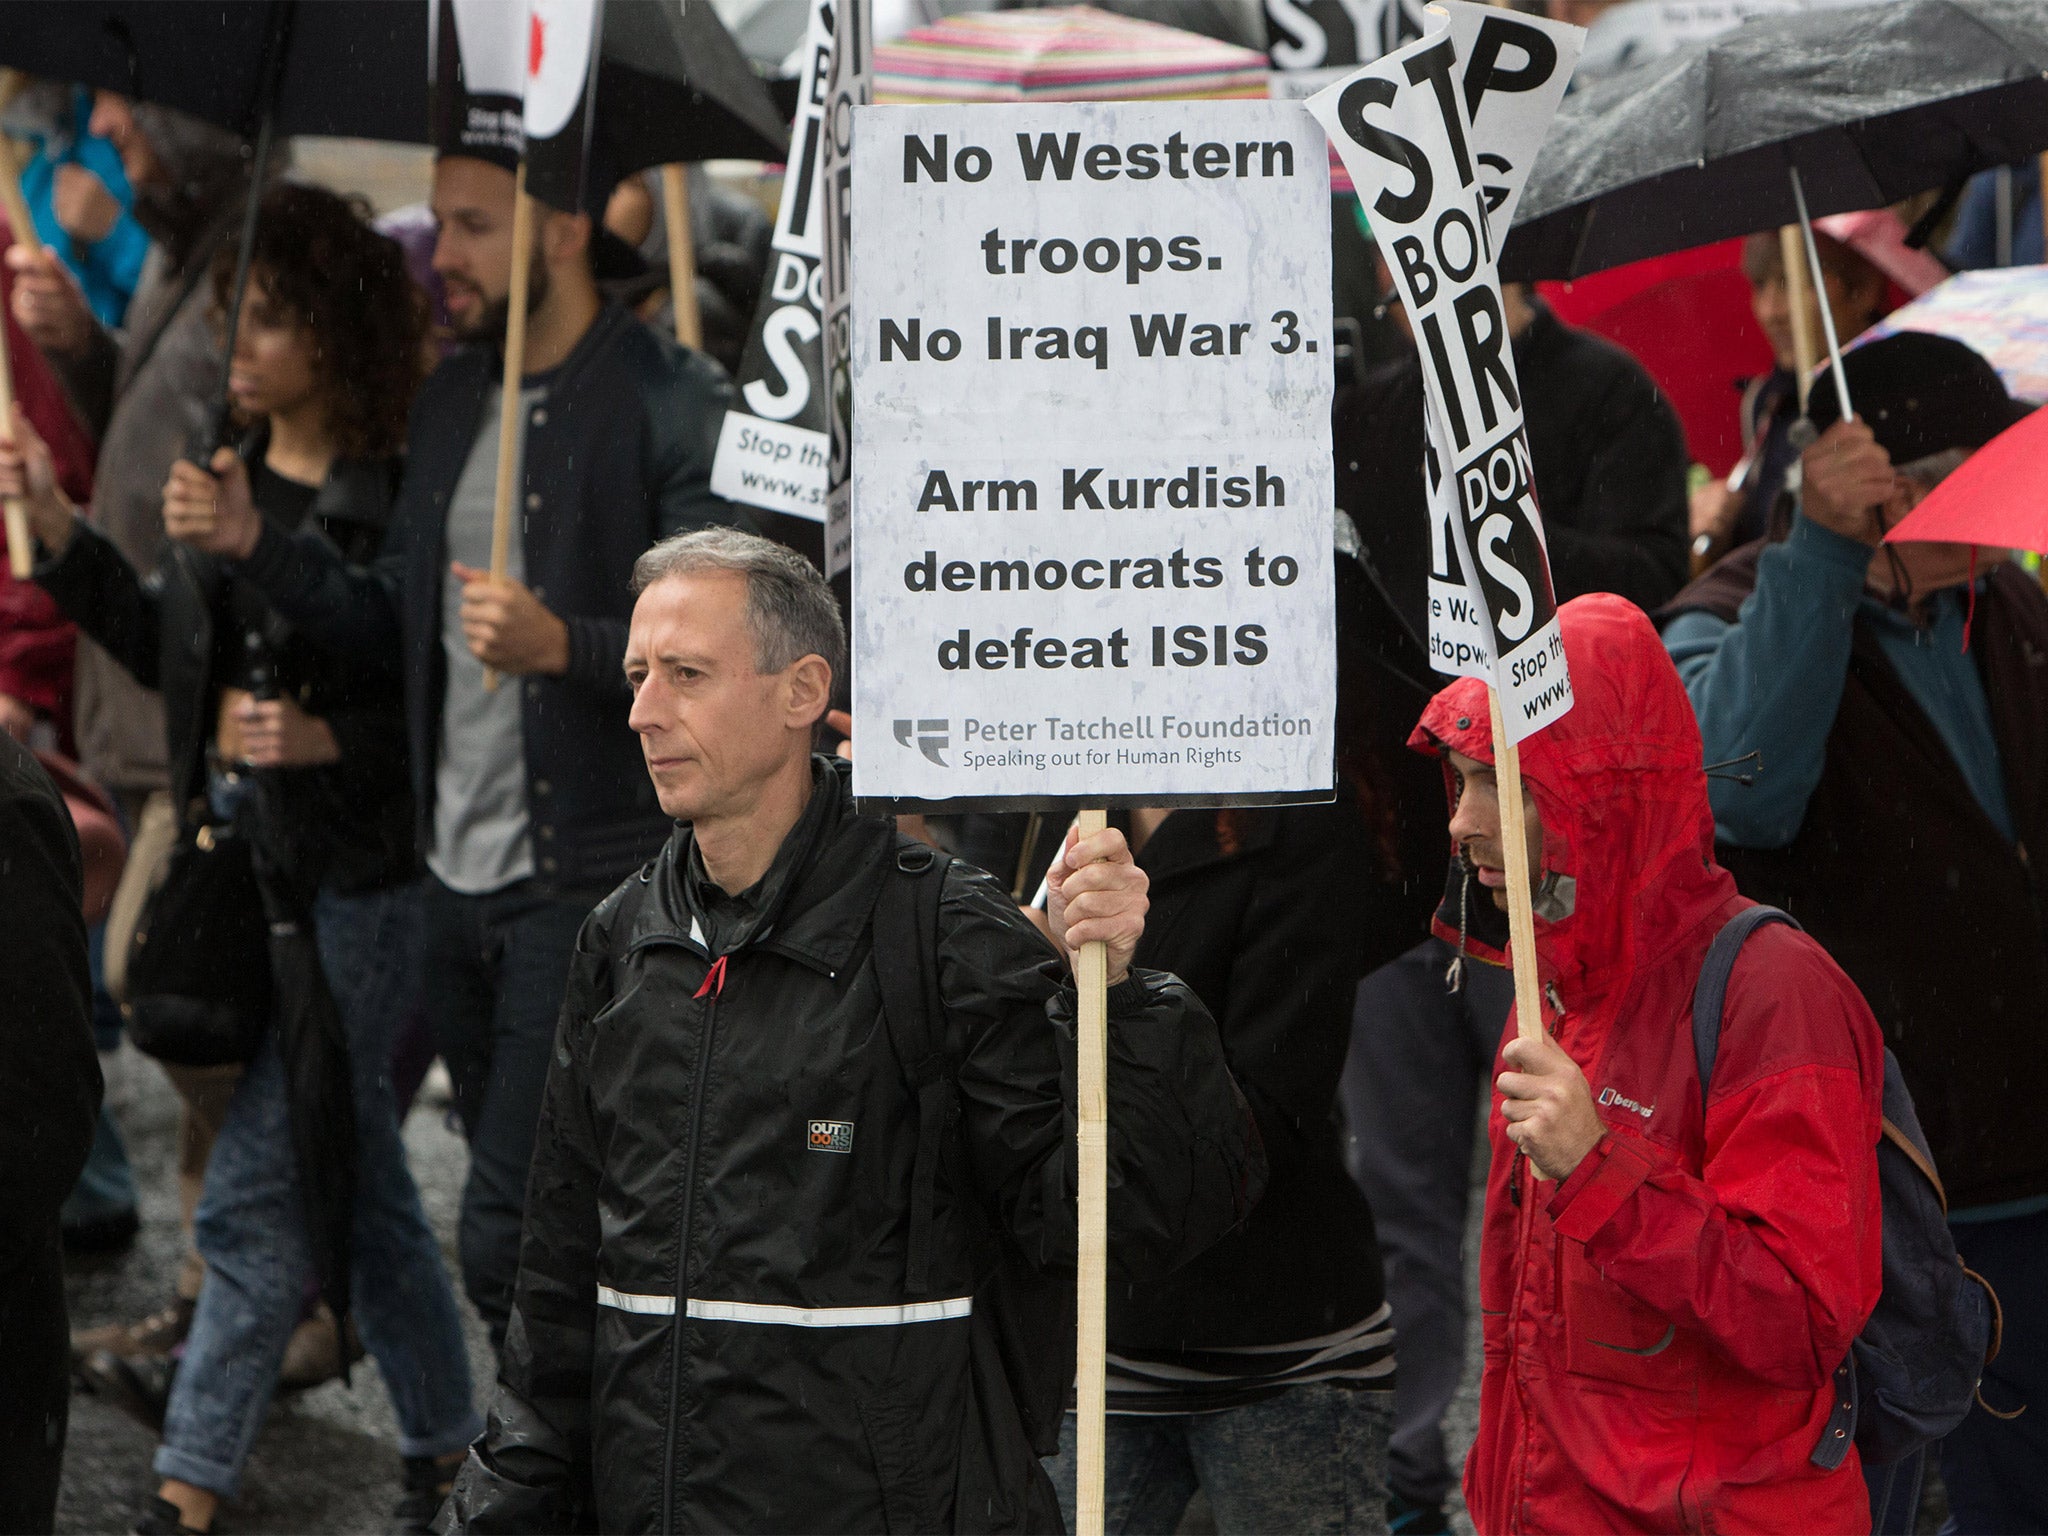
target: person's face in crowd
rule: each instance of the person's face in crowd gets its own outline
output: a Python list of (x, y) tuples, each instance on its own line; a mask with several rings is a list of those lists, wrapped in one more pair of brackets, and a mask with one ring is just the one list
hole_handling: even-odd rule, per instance
[(637, 248), (644, 243), (652, 232), (656, 211), (652, 197), (643, 178), (636, 175), (623, 179), (610, 195), (603, 219), (604, 227), (627, 244)]
[(755, 636), (747, 611), (748, 580), (737, 572), (709, 571), (657, 580), (635, 602), (624, 667), (634, 697), (628, 724), (640, 735), (645, 761), (665, 815), (700, 823), (750, 814), (764, 786), (794, 760), (808, 760), (812, 730), (829, 703), (830, 673), (822, 657), (807, 655), (779, 673), (757, 670)]
[(1588, 28), (1607, 10), (1621, 0), (1547, 0), (1543, 10), (1549, 19)]
[(243, 305), (230, 372), (229, 392), (238, 411), (248, 418), (297, 412), (319, 397), (322, 386), (316, 366), (314, 340), (310, 328), (278, 303), (261, 271), (252, 271)]
[[(1770, 343), (1778, 367), (1790, 370), (1797, 366), (1791, 298), (1784, 271), (1780, 238), (1776, 231), (1751, 235), (1744, 246), (1743, 267), (1751, 288), (1754, 315)], [(1845, 345), (1881, 317), (1886, 293), (1884, 275), (1853, 252), (1823, 241), (1821, 262), (1829, 305), (1840, 342)], [(1808, 316), (1817, 353), (1825, 362), (1825, 342), (1818, 309), (1808, 285)]]
[[(1450, 834), (1476, 872), (1479, 883), (1490, 891), (1495, 906), (1505, 911), (1507, 907), (1505, 860), (1498, 786), (1495, 768), (1450, 750), (1445, 754), (1455, 777), (1456, 800), (1449, 826)], [(1535, 800), (1524, 786), (1524, 817), (1529, 871), (1533, 882), (1542, 869), (1543, 831)]]
[[(432, 264), (443, 283), (452, 331), (462, 341), (495, 341), (503, 338), (509, 309), (516, 182), (512, 171), (479, 159), (450, 155), (436, 161), (431, 205), (439, 228)], [(537, 310), (548, 294), (549, 283), (546, 262), (535, 259), (529, 271), (528, 313)]]
[[(1906, 541), (1879, 548), (1872, 560), (1866, 578), (1875, 590), (1888, 596), (1899, 590), (1903, 576), (1906, 596), (1921, 596), (1989, 574), (2009, 559), (2011, 551), (1966, 543)], [(1967, 459), (1967, 453), (1955, 452), (1895, 470), (1893, 492), (1881, 509), (1882, 525), (1888, 529), (1911, 512), (1945, 476)]]
[(89, 123), (90, 132), (109, 141), (117, 151), (126, 177), (132, 186), (140, 187), (160, 182), (165, 172), (147, 136), (136, 122), (132, 104), (127, 98), (109, 91), (97, 91)]

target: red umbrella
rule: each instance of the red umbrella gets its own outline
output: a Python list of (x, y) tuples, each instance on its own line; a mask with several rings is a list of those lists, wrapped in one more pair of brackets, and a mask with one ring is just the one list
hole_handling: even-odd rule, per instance
[(1886, 533), (1887, 542), (1955, 542), (2048, 553), (2048, 410), (2036, 410), (1991, 440), (1942, 481), (1912, 512)]

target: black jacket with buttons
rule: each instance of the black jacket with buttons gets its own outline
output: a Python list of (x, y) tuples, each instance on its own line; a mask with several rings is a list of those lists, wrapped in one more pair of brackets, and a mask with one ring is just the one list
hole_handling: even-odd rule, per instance
[[(708, 485), (719, 429), (734, 392), (716, 363), (650, 330), (624, 310), (607, 306), (557, 370), (526, 422), (519, 524), (527, 583), (569, 629), (567, 673), (506, 680), (522, 689), (524, 751), (537, 880), (549, 888), (573, 890), (611, 885), (659, 849), (669, 832), (626, 718), (631, 698), (622, 673), (634, 559), (659, 538), (738, 517)], [(495, 349), (472, 345), (450, 356), (424, 384), (411, 412), (407, 469), (382, 557), (371, 567), (350, 565), (329, 547), (267, 526), (243, 570), (304, 633), (366, 665), (403, 674), (420, 847), (431, 849), (445, 669), (441, 623), (448, 509), (502, 369)]]

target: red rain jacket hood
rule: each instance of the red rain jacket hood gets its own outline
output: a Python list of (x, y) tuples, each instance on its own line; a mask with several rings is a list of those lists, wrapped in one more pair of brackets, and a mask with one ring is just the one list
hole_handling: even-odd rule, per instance
[[(1710, 1101), (1703, 1107), (1690, 1026), (1691, 994), (1709, 943), (1745, 902), (1715, 859), (1700, 736), (1680, 680), (1644, 613), (1621, 598), (1594, 594), (1559, 610), (1576, 703), (1559, 721), (1521, 744), (1521, 769), (1543, 823), (1543, 867), (1570, 879), (1569, 909), (1535, 923), (1545, 1025), (1583, 1071), (1608, 1133), (1565, 1182), (1540, 1181), (1505, 1136), (1497, 1095), (1488, 1119), (1492, 1151), (1480, 1264), (1485, 1353), (1479, 1433), (1465, 1471), (1466, 1498), (1479, 1531), (1868, 1531), (1868, 1505), (1854, 1452), (1832, 1473), (1809, 1463), (1831, 1410), (1832, 1377), (1880, 1290), (1880, 1209), (1875, 1152), (1881, 1119), (1882, 1045), (1878, 1027), (1853, 984), (1809, 937), (1783, 925), (1763, 928), (1746, 945), (1729, 987)], [(1409, 742), (1416, 750), (1494, 760), (1485, 686), (1464, 678), (1435, 696)]]

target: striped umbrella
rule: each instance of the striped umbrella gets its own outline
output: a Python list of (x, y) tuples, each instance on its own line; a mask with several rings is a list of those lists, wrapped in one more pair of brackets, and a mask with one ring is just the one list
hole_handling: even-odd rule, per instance
[(1269, 65), (1263, 53), (1148, 21), (1129, 18), (1083, 6), (956, 15), (916, 29), (874, 50), (875, 101), (900, 104), (990, 102), (1265, 98)]

